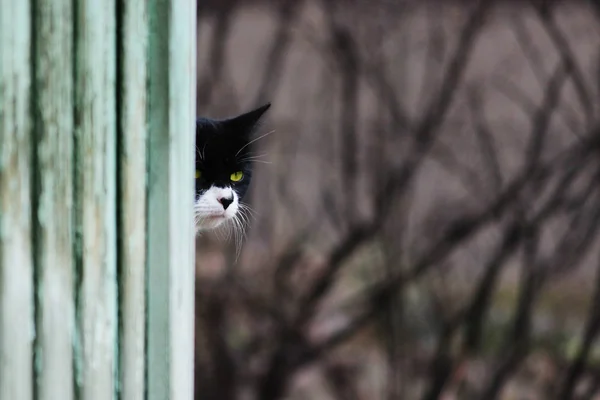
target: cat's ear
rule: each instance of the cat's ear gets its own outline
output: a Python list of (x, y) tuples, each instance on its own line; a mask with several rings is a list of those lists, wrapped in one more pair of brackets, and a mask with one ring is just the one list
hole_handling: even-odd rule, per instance
[(234, 128), (233, 130), (240, 133), (251, 134), (259, 124), (260, 120), (263, 115), (270, 107), (272, 103), (267, 103), (253, 110), (235, 117), (229, 119), (225, 121), (228, 125)]

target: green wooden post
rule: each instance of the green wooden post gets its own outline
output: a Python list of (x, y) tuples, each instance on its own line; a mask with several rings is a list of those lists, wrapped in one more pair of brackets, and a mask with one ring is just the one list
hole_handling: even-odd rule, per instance
[[(72, 399), (72, 352), (74, 321), (73, 270), (73, 191), (72, 182), (73, 158), (73, 126), (72, 23), (72, 2), (68, 0), (39, 0), (34, 8), (32, 3), (34, 32), (31, 64), (32, 76), (31, 101), (32, 107), (30, 117), (32, 129), (31, 136), (33, 150), (31, 163), (33, 182), (32, 191), (34, 263), (35, 307), (35, 380), (39, 399)], [(20, 30), (20, 26), (16, 25), (11, 29)]]
[(0, 399), (126, 399), (187, 400), (193, 397), (194, 295), (193, 234), (192, 220), (195, 86), (195, 0), (0, 0)]
[[(194, 284), (195, 270), (189, 267), (193, 262), (193, 226), (192, 221), (193, 189), (194, 141), (188, 134), (194, 132), (195, 122), (195, 11), (194, 0), (169, 1), (165, 0), (149, 0), (150, 25), (149, 56), (150, 63), (149, 74), (150, 82), (149, 95), (150, 139), (149, 150), (150, 166), (148, 188), (149, 225), (148, 282), (148, 306), (151, 311), (148, 316), (148, 400), (184, 398), (193, 388), (193, 364), (194, 328), (193, 312), (194, 306)], [(180, 172), (189, 170), (190, 174)]]
[(115, 0), (81, 0), (76, 3), (75, 16), (75, 129), (75, 194), (77, 237), (76, 255), (77, 275), (77, 310), (76, 325), (78, 353), (75, 360), (83, 360), (76, 368), (76, 392), (86, 399), (109, 399), (115, 388), (115, 346), (117, 338), (116, 225), (116, 182), (117, 178), (115, 154), (116, 148), (116, 97)]
[(119, 216), (120, 263), (121, 333), (120, 351), (121, 357), (121, 381), (122, 399), (142, 400), (144, 396), (145, 371), (146, 277), (146, 180), (147, 102), (146, 88), (147, 78), (147, 51), (148, 21), (146, 1), (118, 1), (122, 39), (118, 52), (121, 62), (119, 66), (120, 77), (120, 103), (121, 109), (118, 134), (120, 190), (119, 196), (121, 200)]
[[(29, 93), (31, 77), (29, 48), (31, 44), (30, 32), (31, 20), (28, 1), (0, 0), (0, 7), (0, 372), (0, 399), (30, 399), (32, 395), (32, 370), (31, 366), (33, 329), (33, 282), (32, 237), (30, 193), (30, 164), (31, 144), (29, 136)], [(17, 31), (13, 26), (21, 26)]]

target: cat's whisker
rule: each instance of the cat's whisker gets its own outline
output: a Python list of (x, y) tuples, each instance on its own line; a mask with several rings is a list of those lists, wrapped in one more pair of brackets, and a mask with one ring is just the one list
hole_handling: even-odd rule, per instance
[(241, 212), (242, 217), (244, 217), (245, 221), (248, 222), (251, 217), (253, 217), (251, 213), (246, 209), (242, 209)]
[(259, 160), (251, 160), (249, 161), (244, 161), (246, 164), (246, 162), (249, 163), (255, 163), (268, 164), (272, 164), (272, 162), (271, 161)]
[[(239, 225), (239, 230), (244, 234), (245, 232), (245, 228), (248, 223), (243, 214), (239, 214), (237, 217), (238, 227)], [(246, 235), (242, 235), (244, 236)]]
[(245, 229), (245, 225), (246, 225), (248, 221), (247, 220), (246, 211), (242, 204), (240, 204), (237, 212), (236, 217), (240, 223), (240, 226)]
[(250, 224), (250, 221), (251, 217), (248, 213), (244, 212), (241, 213), (241, 218), (243, 219), (244, 223), (246, 226)]
[(250, 141), (240, 148), (236, 154), (234, 155), (236, 156), (245, 148), (255, 142), (275, 132), (275, 130), (273, 130), (271, 131), (266, 133)]
[(262, 153), (264, 154), (254, 155), (250, 154), (245, 157), (238, 160), (238, 162), (245, 162), (257, 160), (267, 156), (267, 154), (266, 153)]
[(222, 228), (220, 227), (216, 227), (218, 228), (214, 230), (215, 237), (216, 235), (219, 240), (223, 240), (224, 239), (223, 234)]
[(251, 153), (247, 153), (246, 156), (248, 158), (253, 158), (264, 157), (268, 155), (267, 153), (262, 153), (258, 154), (250, 152)]
[(240, 211), (236, 217), (237, 217), (239, 223), (240, 229), (240, 230), (244, 235), (245, 233), (246, 226), (248, 222), (245, 212), (242, 210), (240, 210)]
[(204, 144), (201, 154), (201, 159), (205, 159), (205, 150), (208, 143), (208, 141)]
[(239, 234), (239, 222), (237, 219), (237, 215), (231, 219), (231, 224), (230, 226), (233, 231), (234, 237), (234, 242), (236, 249), (236, 262), (237, 260), (237, 256), (239, 252), (240, 245)]
[(237, 237), (236, 238), (236, 262), (239, 257), (240, 256), (243, 245), (243, 241), (246, 236), (246, 226), (247, 222), (243, 222), (240, 217), (244, 214), (239, 214), (237, 215), (236, 216), (236, 220), (239, 228)]
[(239, 230), (243, 230), (245, 225), (247, 222), (243, 213), (244, 212), (239, 211), (237, 215), (235, 216), (236, 222), (239, 228)]
[(231, 227), (229, 225), (225, 224), (222, 227), (222, 228), (225, 233), (225, 240), (229, 241), (231, 237), (232, 233), (231, 231)]
[(257, 160), (244, 160), (239, 162), (242, 163), (259, 163), (268, 164), (272, 164), (272, 162), (270, 161), (255, 159)]
[(223, 224), (221, 227), (222, 230), (224, 234), (224, 238), (226, 241), (230, 240), (231, 236), (231, 230), (229, 226), (226, 225), (228, 224)]
[(240, 203), (240, 209), (242, 210), (255, 220), (256, 217), (256, 212), (248, 205), (244, 203)]
[(269, 161), (258, 160), (255, 160), (251, 162), (265, 164), (269, 165), (273, 163)]

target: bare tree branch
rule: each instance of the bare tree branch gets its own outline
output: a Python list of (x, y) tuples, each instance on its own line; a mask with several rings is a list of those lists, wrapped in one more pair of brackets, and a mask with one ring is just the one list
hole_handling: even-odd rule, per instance
[(583, 72), (579, 65), (569, 42), (556, 23), (552, 10), (547, 12), (544, 8), (535, 7), (546, 31), (553, 42), (570, 74), (576, 90), (580, 102), (585, 112), (586, 124), (586, 129), (590, 127), (594, 119), (594, 104), (591, 93), (588, 90)]
[(568, 400), (572, 398), (575, 387), (578, 380), (584, 371), (585, 365), (589, 357), (592, 346), (596, 339), (600, 330), (600, 267), (596, 272), (596, 285), (587, 320), (585, 329), (582, 335), (581, 342), (573, 361), (569, 365), (560, 389), (558, 399), (564, 400)]

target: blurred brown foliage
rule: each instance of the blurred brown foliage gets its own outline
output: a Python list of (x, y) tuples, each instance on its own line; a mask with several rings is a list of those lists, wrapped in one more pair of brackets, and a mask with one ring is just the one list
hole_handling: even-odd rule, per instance
[(600, 399), (600, 234), (600, 6), (591, 1), (427, 1), (355, 0), (255, 1), (199, 2), (198, 61), (198, 114), (218, 117), (236, 113), (269, 99), (275, 105), (261, 133), (274, 132), (257, 142), (261, 156), (249, 201), (255, 213), (240, 258), (227, 242), (209, 234), (198, 239), (196, 387), (198, 399), (484, 399)]

